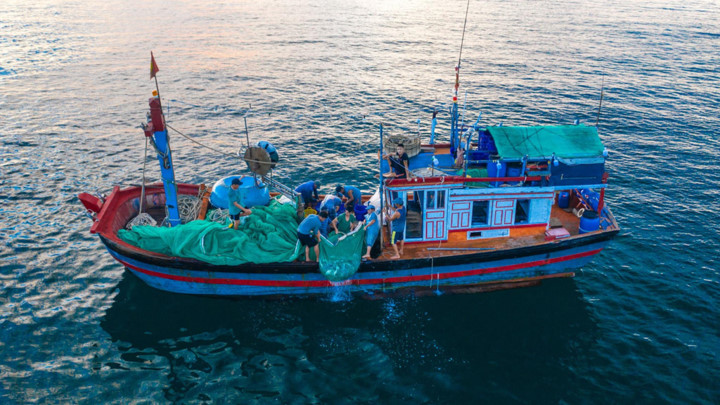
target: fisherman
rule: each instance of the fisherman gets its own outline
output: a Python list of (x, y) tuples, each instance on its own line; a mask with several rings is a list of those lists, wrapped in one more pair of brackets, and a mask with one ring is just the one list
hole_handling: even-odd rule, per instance
[[(323, 212), (328, 216), (328, 220), (324, 221), (322, 221), (320, 228), (320, 232), (324, 237), (328, 237), (329, 232), (329, 228), (332, 224), (332, 220), (329, 214), (329, 212), (327, 208), (321, 208), (320, 212), (323, 213)], [(333, 228), (336, 232), (337, 232), (337, 228)], [(333, 211), (333, 217), (334, 215), (334, 209)]]
[(257, 142), (256, 146), (265, 149), (268, 153), (270, 157), (271, 161), (271, 162), (276, 163), (279, 161), (279, 156), (277, 151), (275, 147), (267, 141), (262, 140), (264, 141), (261, 141)]
[(378, 218), (376, 212), (375, 213), (376, 208), (372, 205), (368, 205), (367, 209), (369, 214), (366, 215), (365, 222), (366, 240), (367, 250), (366, 254), (361, 259), (371, 259), (370, 253), (371, 249), (375, 242), (379, 233), (380, 227)]
[(405, 151), (403, 143), (399, 143), (396, 148), (396, 153), (392, 155), (386, 154), (382, 156), (388, 161), (388, 163), (392, 168), (394, 172), (393, 177), (400, 178), (404, 177), (408, 180), (410, 180), (409, 162), (409, 157)]
[(252, 213), (251, 209), (247, 209), (241, 205), (242, 195), (239, 189), (242, 179), (246, 177), (244, 175), (239, 178), (233, 178), (231, 182), (231, 186), (228, 192), (229, 215), (233, 222), (232, 227), (237, 231), (241, 217), (246, 216)]
[[(403, 253), (404, 243), (404, 235), (406, 220), (406, 208), (404, 207), (402, 198), (396, 198), (393, 202), (396, 211), (387, 219), (391, 222), (391, 243), (395, 252), (395, 256), (391, 257), (391, 259), (399, 259)], [(398, 241), (400, 244), (399, 252), (397, 245)]]
[(354, 214), (354, 205), (351, 203), (346, 203), (346, 211), (333, 220), (333, 226), (335, 229), (336, 233), (341, 233), (348, 234), (354, 228), (354, 224), (358, 222)]
[(331, 196), (327, 196), (321, 205), (320, 209), (328, 209), (329, 219), (333, 220), (335, 217), (337, 212), (342, 205), (342, 201), (339, 197)]
[(318, 190), (321, 186), (320, 181), (314, 180), (316, 181), (309, 181), (298, 186), (295, 190), (295, 192), (300, 193), (302, 197), (303, 203), (305, 204), (305, 208), (310, 208), (317, 202), (319, 198), (318, 194)]
[(353, 206), (362, 204), (361, 197), (361, 193), (359, 189), (353, 186), (344, 185), (337, 185), (335, 189), (337, 197), (346, 198), (345, 203)]
[(464, 167), (465, 157), (465, 151), (463, 147), (459, 147), (456, 152), (456, 158), (454, 161), (454, 168), (462, 168)]
[(323, 222), (327, 220), (327, 212), (321, 211), (318, 215), (312, 214), (307, 216), (300, 224), (297, 229), (297, 235), (302, 247), (305, 246), (305, 255), (306, 261), (310, 261), (309, 251), (310, 247), (314, 248), (316, 260), (319, 258), (319, 250), (318, 243), (321, 237), (320, 228)]

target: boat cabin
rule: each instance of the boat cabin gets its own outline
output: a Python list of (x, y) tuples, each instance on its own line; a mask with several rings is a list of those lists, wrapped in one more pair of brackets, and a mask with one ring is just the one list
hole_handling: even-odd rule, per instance
[[(401, 198), (407, 209), (405, 243), (432, 242), (454, 242), (507, 237), (536, 233), (543, 234), (554, 225), (553, 216), (560, 216), (578, 205), (601, 213), (606, 177), (604, 167), (606, 153), (594, 127), (579, 125), (563, 126), (503, 127), (471, 128), (465, 131), (464, 139), (459, 138), (453, 143), (423, 145), (419, 152), (410, 159), (411, 178), (390, 178), (383, 183), (385, 202)], [(380, 171), (387, 177), (392, 175), (389, 165), (383, 160)], [(552, 214), (554, 209), (567, 211), (557, 215)], [(464, 153), (464, 159), (457, 159), (459, 153)], [(461, 167), (455, 164), (462, 160)]]

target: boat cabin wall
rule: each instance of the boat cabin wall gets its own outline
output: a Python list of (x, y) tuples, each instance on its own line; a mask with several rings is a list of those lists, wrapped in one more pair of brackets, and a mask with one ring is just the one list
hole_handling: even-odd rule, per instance
[(518, 188), (470, 189), (451, 190), (449, 201), (449, 221), (448, 225), (450, 233), (460, 233), (454, 239), (479, 239), (511, 236), (511, 230), (521, 228), (537, 228), (538, 232), (542, 231), (549, 222), (554, 198), (554, 192), (537, 188)]
[(385, 196), (386, 200), (391, 202), (398, 198), (403, 199), (403, 204), (406, 209), (406, 218), (405, 239), (406, 243), (434, 241), (443, 241), (448, 239), (448, 217), (450, 189), (461, 187), (461, 184), (436, 185), (407, 187), (387, 188)]

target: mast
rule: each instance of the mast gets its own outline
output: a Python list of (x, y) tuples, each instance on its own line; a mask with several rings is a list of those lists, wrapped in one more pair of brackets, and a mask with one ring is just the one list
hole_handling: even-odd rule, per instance
[(381, 250), (383, 246), (383, 222), (384, 214), (383, 216), (384, 208), (384, 179), (382, 171), (382, 155), (384, 151), (383, 146), (383, 126), (380, 122), (380, 144), (379, 167), (379, 185), (380, 203), (380, 207), (376, 207), (376, 213), (379, 209), (380, 213), (379, 222), (379, 227), (380, 231), (379, 234)]
[(156, 152), (160, 166), (161, 173), (161, 177), (164, 187), (166, 204), (166, 209), (170, 226), (173, 227), (181, 224), (178, 204), (178, 195), (172, 159), (172, 154), (170, 146), (168, 133), (159, 93), (159, 89), (156, 74), (159, 70), (151, 51), (151, 66), (150, 79), (154, 78), (157, 90), (153, 92), (153, 96), (149, 100), (149, 104), (150, 110), (147, 123), (142, 125), (146, 138), (153, 147)]

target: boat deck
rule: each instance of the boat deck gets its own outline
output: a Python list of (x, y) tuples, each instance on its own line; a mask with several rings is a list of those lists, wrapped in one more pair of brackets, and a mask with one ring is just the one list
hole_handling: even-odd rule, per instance
[[(408, 258), (425, 257), (440, 257), (481, 252), (485, 250), (499, 250), (520, 247), (524, 247), (546, 243), (550, 243), (545, 240), (545, 225), (535, 227), (521, 228), (513, 230), (512, 236), (483, 239), (467, 240), (453, 240), (451, 232), (448, 241), (409, 243), (405, 244), (402, 257)], [(578, 235), (579, 229), (579, 219), (571, 212), (567, 212), (554, 205), (552, 209), (551, 218), (555, 218), (572, 236)], [(386, 226), (383, 232), (385, 244), (382, 255), (375, 259), (381, 261), (390, 260), (394, 253), (392, 246), (388, 243), (389, 238)], [(428, 250), (430, 249), (439, 248), (444, 250)], [(467, 231), (459, 231), (463, 233)]]

